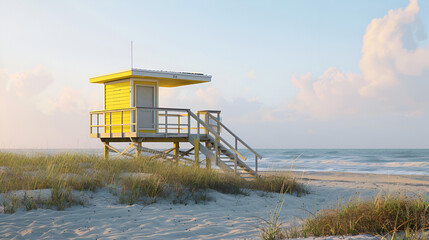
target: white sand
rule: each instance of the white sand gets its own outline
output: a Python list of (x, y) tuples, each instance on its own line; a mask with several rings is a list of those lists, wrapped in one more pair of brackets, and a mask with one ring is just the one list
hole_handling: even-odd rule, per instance
[[(277, 194), (267, 194), (251, 190), (250, 196), (222, 194), (211, 190), (208, 195), (215, 199), (205, 204), (172, 204), (165, 200), (160, 200), (156, 203), (147, 206), (136, 204), (131, 206), (119, 204), (118, 197), (112, 195), (106, 190), (102, 190), (95, 193), (87, 193), (86, 198), (88, 202), (86, 206), (74, 206), (63, 211), (44, 209), (33, 210), (28, 212), (22, 209), (13, 214), (0, 214), (0, 238), (11, 239), (157, 239), (259, 239), (259, 227), (263, 226), (263, 219), (269, 219), (269, 214), (275, 207), (281, 196)], [(294, 225), (303, 217), (309, 217), (307, 211), (312, 212), (337, 205), (338, 201), (346, 202), (351, 196), (358, 194), (363, 198), (370, 198), (388, 187), (390, 191), (400, 189), (404, 187), (420, 193), (429, 193), (429, 182), (420, 179), (418, 183), (403, 182), (399, 183), (380, 181), (388, 176), (379, 175), (379, 181), (368, 181), (369, 176), (360, 174), (346, 178), (347, 174), (323, 173), (321, 177), (316, 174), (306, 176), (305, 180), (310, 187), (312, 193), (302, 197), (285, 195), (285, 204), (282, 210), (280, 219), (285, 227)], [(318, 239), (377, 239), (373, 237), (363, 235), (350, 237), (315, 238)], [(329, 176), (329, 180), (321, 179), (324, 175)]]

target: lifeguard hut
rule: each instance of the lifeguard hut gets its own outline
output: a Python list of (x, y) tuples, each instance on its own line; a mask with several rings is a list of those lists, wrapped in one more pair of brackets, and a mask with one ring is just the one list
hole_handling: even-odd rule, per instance
[[(231, 171), (245, 178), (257, 175), (258, 167), (258, 159), (263, 158), (220, 121), (220, 110), (200, 110), (196, 114), (189, 109), (169, 108), (159, 108), (159, 87), (175, 87), (194, 84), (207, 83), (211, 81), (211, 76), (198, 73), (147, 70), (139, 69), (132, 69), (124, 71), (90, 78), (90, 83), (104, 84), (104, 110), (90, 111), (90, 138), (99, 138), (104, 145), (104, 156), (107, 160), (111, 151), (118, 153), (118, 157), (125, 155), (130, 156), (130, 151), (136, 151), (136, 156), (140, 156), (142, 151), (166, 157), (183, 164), (195, 164), (199, 167), (204, 161), (207, 168), (211, 168), (212, 162), (224, 171)], [(143, 142), (173, 142), (173, 148), (163, 151), (154, 150), (143, 146)], [(254, 157), (254, 169), (250, 168), (244, 161), (248, 160), (239, 152), (246, 148)], [(121, 152), (112, 146), (111, 142), (128, 142), (131, 144)], [(185, 151), (180, 151), (180, 142), (188, 142), (194, 147)], [(206, 157), (200, 160), (200, 152)], [(188, 158), (193, 154), (194, 158)]]

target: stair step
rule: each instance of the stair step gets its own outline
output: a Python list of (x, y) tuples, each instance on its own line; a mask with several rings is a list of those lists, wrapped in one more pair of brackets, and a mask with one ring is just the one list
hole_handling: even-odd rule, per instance
[[(216, 138), (210, 136), (203, 141), (207, 141), (205, 145), (201, 145), (202, 151), (206, 151), (207, 154), (211, 154), (210, 158), (217, 157), (219, 162), (216, 164), (220, 167), (226, 171), (233, 172), (236, 170), (236, 175), (246, 180), (251, 180), (255, 179), (255, 172), (246, 165), (247, 164), (241, 161), (244, 159), (239, 158), (237, 154), (235, 153), (234, 149), (231, 149), (222, 143), (216, 143)], [(214, 145), (217, 145), (217, 153)], [(194, 141), (190, 141), (192, 145)], [(234, 161), (237, 157), (237, 162)]]

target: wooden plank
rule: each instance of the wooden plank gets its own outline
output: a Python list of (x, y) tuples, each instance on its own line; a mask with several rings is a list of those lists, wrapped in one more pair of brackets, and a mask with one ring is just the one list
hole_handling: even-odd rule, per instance
[(123, 155), (126, 154), (129, 149), (135, 145), (132, 144), (131, 143), (128, 147), (121, 152), (120, 153), (116, 158), (118, 159), (119, 158)]

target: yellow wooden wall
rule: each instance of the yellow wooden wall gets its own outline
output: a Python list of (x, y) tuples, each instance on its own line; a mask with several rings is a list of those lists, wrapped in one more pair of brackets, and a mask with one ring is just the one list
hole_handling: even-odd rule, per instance
[[(130, 80), (126, 81), (122, 81), (117, 83), (113, 83), (105, 84), (105, 110), (111, 110), (127, 108), (131, 107), (130, 100), (131, 95), (130, 88)], [(112, 120), (112, 124), (121, 124), (121, 112), (116, 112), (111, 115)], [(123, 113), (123, 123), (129, 124), (131, 115), (129, 111)], [(112, 129), (112, 133), (121, 133), (121, 126), (113, 126)], [(106, 119), (105, 117), (106, 124), (110, 124), (110, 114), (106, 114)], [(123, 126), (123, 132), (130, 132), (130, 126)], [(110, 133), (110, 130), (107, 126), (106, 133)]]

